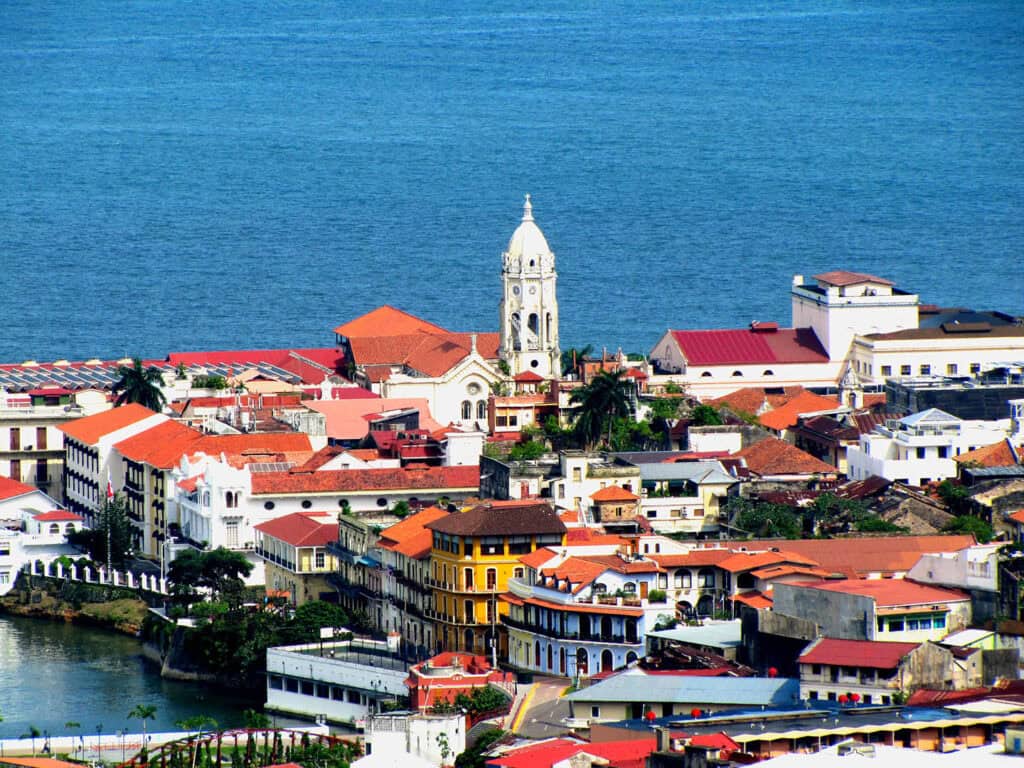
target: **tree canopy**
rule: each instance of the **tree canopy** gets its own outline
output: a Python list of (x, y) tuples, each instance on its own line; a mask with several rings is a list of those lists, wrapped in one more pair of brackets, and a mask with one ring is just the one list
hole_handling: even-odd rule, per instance
[(595, 446), (600, 440), (603, 434), (607, 433), (607, 441), (611, 443), (614, 418), (626, 418), (630, 412), (623, 378), (624, 370), (616, 371), (601, 371), (585, 386), (576, 390), (570, 398), (571, 402), (579, 406), (575, 424), (576, 430), (587, 449)]
[(157, 412), (161, 412), (166, 404), (166, 398), (162, 390), (163, 379), (160, 370), (155, 367), (144, 368), (142, 362), (139, 358), (134, 358), (131, 366), (121, 366), (116, 370), (120, 378), (111, 388), (111, 393), (117, 395), (114, 404), (115, 408), (129, 402), (139, 404)]
[(224, 600), (232, 607), (239, 606), (244, 588), (244, 578), (250, 574), (253, 566), (242, 553), (219, 547), (213, 550), (203, 552), (193, 549), (183, 550), (169, 565), (167, 575), (171, 591), (181, 602), (187, 604), (200, 600), (199, 591), (207, 588), (216, 600)]
[(91, 560), (104, 566), (108, 563), (107, 552), (109, 542), (110, 556), (109, 561), (114, 568), (123, 569), (126, 564), (132, 547), (133, 529), (127, 515), (126, 498), (120, 493), (105, 502), (99, 513), (96, 526), (91, 529), (83, 529), (68, 536), (69, 542), (86, 550)]

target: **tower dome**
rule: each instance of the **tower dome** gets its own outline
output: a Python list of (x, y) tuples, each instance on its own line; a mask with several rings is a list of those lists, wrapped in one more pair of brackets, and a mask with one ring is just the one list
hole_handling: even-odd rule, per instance
[(522, 264), (526, 269), (532, 260), (535, 266), (539, 266), (542, 258), (551, 254), (549, 246), (543, 233), (534, 221), (530, 197), (527, 193), (524, 204), (522, 221), (512, 235), (506, 251), (507, 257), (523, 259)]

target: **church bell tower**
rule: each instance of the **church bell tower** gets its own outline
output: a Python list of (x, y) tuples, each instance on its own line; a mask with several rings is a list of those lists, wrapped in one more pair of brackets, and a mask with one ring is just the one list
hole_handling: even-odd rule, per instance
[(525, 372), (532, 372), (546, 379), (560, 377), (561, 369), (558, 330), (555, 259), (541, 230), (534, 221), (530, 196), (526, 194), (522, 220), (510, 239), (507, 249), (503, 254), (502, 279), (503, 295), (500, 307), (501, 319), (501, 358), (508, 363), (513, 376)]

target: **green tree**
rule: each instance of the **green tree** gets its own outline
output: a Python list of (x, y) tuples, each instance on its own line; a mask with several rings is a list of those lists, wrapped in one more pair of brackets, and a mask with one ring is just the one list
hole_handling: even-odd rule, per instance
[(589, 344), (581, 348), (568, 348), (561, 353), (561, 363), (562, 375), (565, 376), (576, 372), (580, 363), (588, 357), (593, 352), (593, 346)]
[(856, 531), (864, 533), (907, 533), (908, 529), (887, 521), (880, 517), (874, 516), (868, 516), (856, 522), (854, 526)]
[(937, 494), (955, 515), (959, 515), (965, 512), (966, 503), (969, 493), (965, 487), (946, 478), (939, 484), (936, 489)]
[(591, 448), (597, 444), (603, 434), (607, 431), (607, 439), (610, 444), (613, 422), (616, 417), (625, 418), (630, 414), (623, 376), (624, 370), (601, 371), (589, 383), (573, 392), (569, 402), (579, 406), (575, 424), (578, 432), (587, 448)]
[(28, 731), (20, 735), (19, 738), (23, 739), (27, 738), (31, 739), (32, 749), (32, 756), (35, 757), (35, 740), (42, 735), (41, 731), (34, 725), (28, 725)]
[(527, 441), (513, 445), (509, 452), (508, 457), (510, 460), (517, 461), (537, 459), (546, 452), (546, 447), (542, 442), (534, 440)]
[(701, 404), (694, 407), (691, 411), (689, 417), (691, 426), (715, 426), (722, 425), (723, 421), (719, 412), (710, 405)]
[(211, 551), (202, 553), (202, 566), (200, 580), (200, 586), (209, 588), (215, 596), (226, 601), (233, 608), (240, 606), (245, 585), (244, 578), (250, 575), (253, 565), (242, 553), (219, 547)]
[(456, 757), (455, 768), (484, 768), (486, 761), (486, 753), (499, 741), (504, 737), (505, 731), (498, 729), (491, 729), (481, 734), (477, 739), (474, 745)]
[(137, 718), (142, 721), (143, 729), (143, 745), (145, 745), (147, 732), (146, 720), (151, 719), (155, 719), (157, 710), (157, 706), (144, 704), (137, 704), (127, 715), (128, 719)]
[(734, 525), (758, 537), (781, 537), (794, 539), (800, 537), (802, 530), (802, 520), (793, 510), (786, 506), (751, 500), (744, 497), (732, 497), (726, 502), (725, 509)]
[(269, 728), (272, 723), (271, 718), (265, 714), (252, 709), (246, 709), (243, 713), (245, 727), (251, 729), (262, 729)]
[(403, 520), (411, 511), (409, 504), (405, 500), (401, 500), (395, 503), (391, 511), (393, 514)]
[(313, 600), (305, 603), (297, 607), (292, 618), (282, 630), (282, 640), (288, 644), (295, 644), (313, 642), (320, 639), (320, 628), (338, 628), (347, 626), (349, 622), (349, 617), (345, 609), (339, 605), (318, 600)]
[(989, 523), (982, 519), (971, 515), (961, 515), (956, 517), (943, 528), (943, 532), (956, 533), (973, 534), (979, 543), (984, 544), (990, 542), (994, 536), (994, 532), (992, 527)]
[(124, 568), (132, 544), (133, 530), (127, 515), (126, 498), (121, 494), (116, 494), (113, 498), (106, 501), (100, 511), (96, 526), (91, 529), (84, 529), (68, 536), (69, 542), (86, 550), (91, 560), (104, 566), (108, 561), (107, 555), (108, 541), (110, 546), (110, 564), (116, 568)]
[(134, 403), (142, 405), (156, 412), (161, 412), (166, 404), (166, 398), (162, 389), (163, 380), (160, 370), (155, 367), (144, 368), (142, 362), (139, 358), (134, 358), (131, 366), (119, 366), (117, 372), (120, 377), (114, 384), (111, 389), (112, 394), (116, 394), (115, 407), (128, 403)]

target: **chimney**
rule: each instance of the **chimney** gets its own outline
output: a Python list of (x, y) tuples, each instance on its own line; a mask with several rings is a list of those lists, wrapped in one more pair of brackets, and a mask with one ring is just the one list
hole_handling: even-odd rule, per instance
[(477, 354), (477, 334), (475, 333), (470, 334), (471, 346), (471, 354)]

